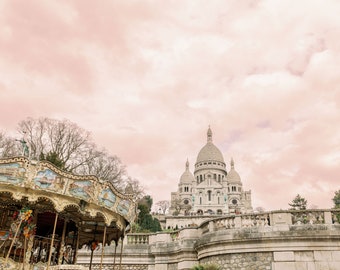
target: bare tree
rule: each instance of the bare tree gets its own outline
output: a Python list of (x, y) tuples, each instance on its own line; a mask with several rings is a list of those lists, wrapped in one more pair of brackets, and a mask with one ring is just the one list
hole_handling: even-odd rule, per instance
[(53, 156), (58, 158), (60, 167), (71, 172), (77, 172), (77, 169), (82, 166), (91, 161), (99, 155), (99, 151), (95, 150), (95, 145), (91, 140), (90, 133), (81, 128), (68, 120), (58, 120), (46, 118), (32, 119), (34, 118), (28, 118), (19, 123), (19, 131), (23, 136), (29, 146), (30, 152), (30, 157), (36, 159), (44, 159), (48, 156)]
[(182, 208), (182, 204), (180, 198), (176, 197), (178, 198), (174, 198), (176, 199), (172, 200), (172, 204), (171, 207), (175, 209), (175, 212), (172, 214), (177, 215), (180, 213), (180, 212)]
[(144, 197), (145, 193), (144, 187), (143, 187), (139, 181), (139, 180), (129, 177), (123, 181), (126, 183), (125, 192), (128, 193), (133, 194), (134, 196), (135, 201), (141, 200)]
[[(123, 178), (126, 176), (126, 169), (119, 158), (116, 156), (111, 156), (104, 150), (98, 151), (94, 154), (95, 158), (88, 160), (88, 162), (77, 169), (77, 173), (83, 174), (87, 174), (96, 175), (98, 178), (109, 181), (116, 186), (119, 186), (120, 188), (124, 188)], [(90, 149), (90, 151), (97, 151), (94, 149)]]
[(158, 210), (163, 214), (164, 214), (168, 211), (170, 206), (170, 202), (167, 200), (164, 200), (160, 201), (155, 204)]
[(20, 148), (16, 142), (15, 139), (12, 138), (7, 136), (6, 135), (4, 132), (0, 132), (0, 157), (7, 157), (20, 155)]
[(0, 157), (6, 157), (23, 154), (23, 146), (28, 146), (29, 150), (29, 158), (39, 160), (47, 160), (64, 170), (74, 173), (96, 175), (100, 180), (109, 181), (118, 189), (122, 190), (128, 186), (132, 189), (137, 201), (144, 196), (144, 190), (139, 181), (128, 176), (125, 167), (117, 156), (108, 154), (105, 149), (99, 150), (94, 142), (93, 142), (89, 132), (81, 128), (76, 124), (68, 120), (59, 120), (47, 118), (42, 118), (36, 119), (32, 118), (28, 118), (18, 123), (18, 131), (22, 134), (22, 138), (18, 143), (16, 140), (6, 137), (4, 133), (0, 133)]
[(35, 159), (39, 159), (42, 155), (46, 154), (50, 150), (45, 150), (45, 148), (48, 144), (48, 140), (46, 132), (47, 127), (49, 119), (45, 118), (34, 119), (32, 118), (28, 118), (18, 123), (18, 131), (22, 134), (23, 138), (28, 144), (31, 158)]

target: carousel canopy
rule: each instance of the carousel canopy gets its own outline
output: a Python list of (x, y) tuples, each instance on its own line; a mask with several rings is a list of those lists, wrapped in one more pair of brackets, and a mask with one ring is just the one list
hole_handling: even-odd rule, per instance
[(52, 164), (46, 161), (34, 161), (30, 160), (25, 157), (16, 157), (7, 159), (0, 159), (0, 208), (7, 209), (11, 207), (28, 207), (39, 213), (45, 213), (39, 219), (42, 229), (44, 224), (50, 224), (54, 219), (46, 213), (57, 214), (65, 220), (71, 221), (79, 228), (82, 235), (80, 244), (84, 244), (95, 235), (100, 235), (105, 228), (107, 235), (107, 241), (116, 240), (123, 235), (128, 226), (136, 218), (136, 204), (134, 203), (132, 194), (123, 194), (116, 189), (111, 183), (102, 181), (95, 176), (81, 175), (76, 175), (60, 170)]

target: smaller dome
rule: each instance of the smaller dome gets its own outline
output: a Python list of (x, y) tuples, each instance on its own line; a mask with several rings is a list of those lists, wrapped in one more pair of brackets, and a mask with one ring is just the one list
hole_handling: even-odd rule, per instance
[(184, 172), (180, 178), (180, 183), (193, 183), (191, 182), (195, 181), (195, 179), (193, 175), (189, 170), (189, 163), (187, 159), (186, 164), (186, 168)]
[(227, 175), (227, 181), (230, 182), (234, 182), (232, 183), (239, 182), (240, 184), (241, 180), (241, 179), (239, 175), (236, 171), (234, 167), (234, 161), (235, 160), (231, 159), (231, 169), (229, 173)]

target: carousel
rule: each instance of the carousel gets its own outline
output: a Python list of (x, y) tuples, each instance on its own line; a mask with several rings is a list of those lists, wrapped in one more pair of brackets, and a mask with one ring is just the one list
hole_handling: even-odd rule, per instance
[[(92, 269), (93, 252), (101, 247), (112, 244), (117, 247), (119, 241), (123, 239), (136, 215), (136, 206), (132, 198), (133, 194), (122, 194), (110, 182), (104, 182), (94, 176), (86, 176), (74, 175), (63, 171), (46, 161), (37, 162), (24, 157), (16, 157), (7, 159), (0, 159), (0, 269), (24, 269), (28, 270), (59, 269)], [(92, 251), (89, 260), (89, 264), (85, 266), (77, 265), (77, 250), (84, 247)], [(112, 260), (112, 269), (114, 269), (116, 261), (115, 256)], [(99, 268), (102, 269), (102, 260)]]

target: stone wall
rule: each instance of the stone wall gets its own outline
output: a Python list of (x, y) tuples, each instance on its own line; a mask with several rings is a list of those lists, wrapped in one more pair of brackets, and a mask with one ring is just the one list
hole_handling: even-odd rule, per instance
[(316, 250), (312, 251), (306, 250), (299, 251), (274, 252), (274, 260), (272, 266), (272, 270), (340, 270), (340, 251), (324, 251)]
[(169, 263), (167, 269), (168, 270), (177, 270), (178, 268), (178, 264), (176, 263)]
[(252, 253), (234, 254), (230, 254), (214, 256), (202, 259), (200, 262), (202, 264), (214, 263), (220, 266), (222, 270), (271, 270), (272, 268), (273, 255), (272, 252), (250, 252)]
[(290, 251), (246, 253), (242, 254), (233, 254), (213, 256), (201, 260), (200, 264), (209, 264), (213, 263), (219, 265), (222, 270), (340, 270), (340, 251), (317, 251), (302, 250), (300, 251)]
[[(148, 270), (148, 265), (126, 265), (122, 264), (121, 266), (121, 270)], [(106, 264), (102, 265), (102, 267), (101, 269), (99, 264), (94, 264), (91, 266), (91, 270), (112, 270), (113, 268), (113, 264), (111, 265)], [(85, 269), (89, 269), (89, 264), (88, 264), (81, 265), (87, 268)], [(115, 268), (115, 269), (120, 270), (120, 269), (117, 264)]]
[[(123, 239), (122, 269), (127, 270), (188, 270), (199, 263), (213, 263), (221, 266), (221, 270), (340, 270), (340, 226), (336, 218), (340, 210), (328, 209), (330, 210), (280, 211), (250, 215), (226, 216), (212, 219), (204, 222), (198, 227), (192, 227), (173, 232), (164, 232), (149, 234), (129, 234)], [(112, 259), (114, 255), (113, 247), (105, 247), (103, 259), (104, 266), (102, 270), (112, 269)], [(79, 250), (78, 263), (82, 265), (88, 265), (90, 252), (85, 250)], [(100, 259), (101, 249), (95, 252), (93, 261), (96, 268), (91, 269), (98, 269), (98, 263)], [(119, 265), (121, 241), (117, 248), (116, 261)]]

